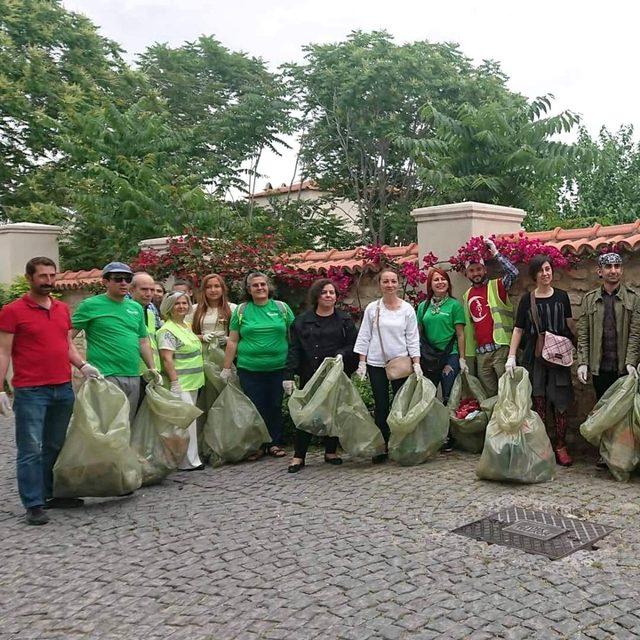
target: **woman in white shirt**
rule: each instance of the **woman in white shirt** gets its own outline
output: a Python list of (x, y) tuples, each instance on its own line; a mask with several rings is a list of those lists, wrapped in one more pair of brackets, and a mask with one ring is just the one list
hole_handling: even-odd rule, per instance
[(194, 306), (194, 313), (186, 319), (191, 322), (192, 329), (202, 342), (216, 344), (224, 350), (229, 330), (229, 321), (236, 304), (228, 302), (228, 290), (222, 277), (217, 274), (208, 274), (203, 280), (200, 291), (198, 304)]
[[(369, 375), (374, 401), (375, 421), (387, 444), (389, 439), (389, 430), (387, 419), (390, 410), (389, 385), (394, 396), (407, 378), (389, 380), (384, 366), (387, 362), (400, 356), (410, 356), (413, 363), (413, 369), (417, 376), (423, 375), (420, 365), (420, 354), (419, 333), (415, 311), (411, 305), (398, 297), (399, 280), (395, 270), (383, 269), (378, 276), (378, 281), (382, 298), (371, 303), (366, 307), (354, 349), (359, 356), (358, 376), (362, 379)], [(374, 463), (384, 462), (388, 454), (383, 454), (373, 458)]]

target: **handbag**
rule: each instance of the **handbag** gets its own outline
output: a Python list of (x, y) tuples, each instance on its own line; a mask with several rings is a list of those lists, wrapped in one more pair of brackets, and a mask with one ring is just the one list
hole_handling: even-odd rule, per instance
[(573, 363), (573, 345), (570, 339), (553, 333), (548, 331), (544, 332), (540, 332), (540, 324), (538, 311), (535, 299), (535, 291), (531, 291), (530, 295), (531, 317), (537, 332), (537, 336), (534, 354), (536, 357), (540, 357), (549, 365), (561, 367), (570, 367)]
[(433, 374), (438, 373), (444, 368), (446, 358), (450, 355), (457, 340), (457, 336), (455, 332), (444, 350), (437, 349), (432, 344), (427, 341), (423, 331), (422, 320), (426, 312), (426, 303), (424, 309), (424, 311), (418, 319), (418, 324), (420, 331), (420, 344), (421, 366), (425, 374)]
[(385, 353), (379, 324), (380, 310), (380, 301), (378, 301), (376, 315), (376, 323), (381, 349), (385, 363), (385, 370), (388, 380), (395, 380), (408, 377), (413, 371), (413, 362), (411, 356), (399, 356), (388, 360)]

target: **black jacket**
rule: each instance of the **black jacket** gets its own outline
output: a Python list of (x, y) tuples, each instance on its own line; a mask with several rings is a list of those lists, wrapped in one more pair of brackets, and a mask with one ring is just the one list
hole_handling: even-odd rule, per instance
[(289, 349), (285, 372), (285, 379), (292, 380), (295, 373), (301, 376), (301, 387), (310, 379), (326, 357), (334, 357), (340, 353), (343, 358), (345, 373), (349, 376), (357, 369), (357, 356), (352, 352), (357, 336), (357, 330), (354, 323), (349, 315), (336, 309), (333, 315), (326, 318), (321, 318), (316, 315), (315, 310), (307, 310), (296, 318), (291, 328)]

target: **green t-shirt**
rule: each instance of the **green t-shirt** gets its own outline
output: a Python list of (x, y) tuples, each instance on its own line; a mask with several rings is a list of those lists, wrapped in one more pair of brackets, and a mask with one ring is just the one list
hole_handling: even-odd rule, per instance
[[(418, 307), (417, 314), (418, 319), (427, 341), (435, 348), (440, 350), (444, 350), (453, 336), (456, 332), (455, 325), (459, 324), (466, 325), (463, 306), (457, 299), (448, 297), (442, 305), (437, 309), (438, 313), (432, 301), (426, 311), (424, 309), (426, 302), (422, 302)], [(451, 352), (457, 354), (458, 350), (457, 341), (455, 341)]]
[[(271, 299), (264, 305), (257, 305), (252, 302), (240, 305), (234, 310), (230, 322), (230, 330), (239, 332), (240, 338), (238, 343), (237, 360), (238, 368), (253, 371), (276, 371), (285, 367), (288, 351), (288, 328), (294, 320), (294, 316), (290, 308), (283, 302), (278, 303)], [(238, 311), (242, 309), (242, 321), (240, 322)]]
[(105, 294), (101, 294), (82, 301), (73, 314), (72, 321), (73, 327), (85, 331), (87, 343), (87, 360), (105, 376), (131, 376), (139, 376), (140, 340), (148, 335), (142, 306), (133, 300), (125, 299), (121, 302), (114, 301)]

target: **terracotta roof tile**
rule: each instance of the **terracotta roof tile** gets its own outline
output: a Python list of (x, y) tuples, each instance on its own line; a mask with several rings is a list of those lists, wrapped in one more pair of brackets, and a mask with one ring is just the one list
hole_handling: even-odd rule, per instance
[(92, 285), (100, 282), (102, 278), (102, 269), (90, 269), (92, 270), (70, 271), (65, 271), (58, 274), (56, 278), (55, 288), (64, 290), (79, 289), (89, 285)]
[(259, 197), (265, 197), (308, 190), (312, 190), (316, 191), (320, 189), (316, 182), (312, 180), (306, 180), (301, 182), (290, 184), (292, 185), (283, 184), (279, 187), (272, 188), (268, 188), (262, 191), (246, 196), (249, 199)]

